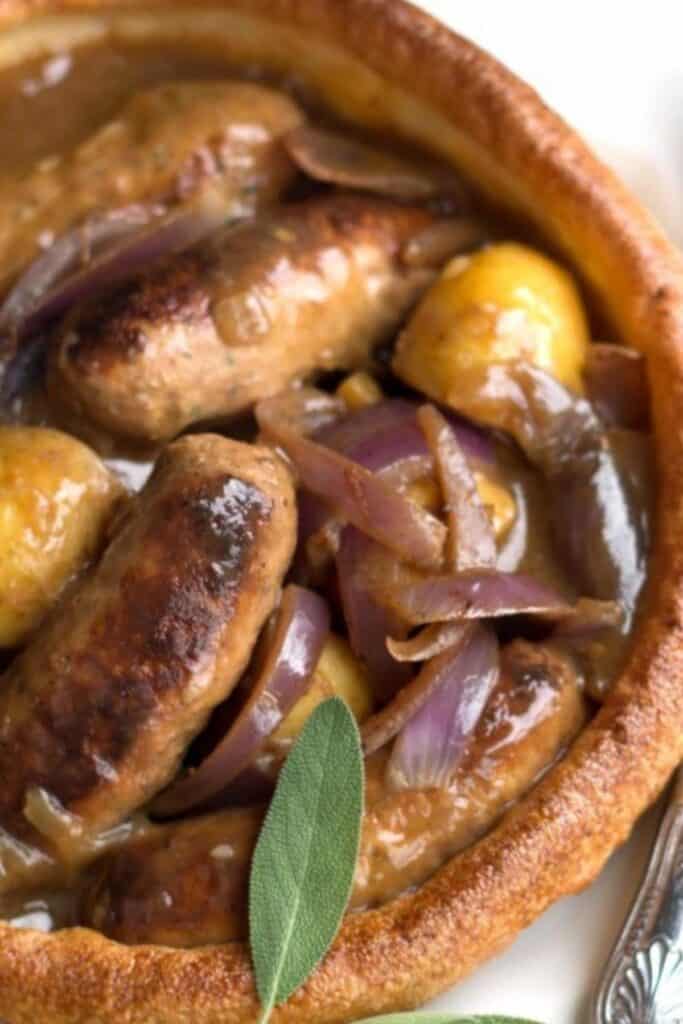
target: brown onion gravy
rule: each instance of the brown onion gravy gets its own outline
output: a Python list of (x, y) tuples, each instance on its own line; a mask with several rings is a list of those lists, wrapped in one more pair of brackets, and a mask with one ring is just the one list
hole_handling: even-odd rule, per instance
[(147, 44), (143, 47), (111, 42), (82, 46), (74, 51), (48, 55), (31, 60), (17, 67), (0, 71), (0, 154), (0, 183), (5, 176), (20, 173), (38, 161), (54, 157), (78, 144), (111, 117), (128, 97), (141, 88), (176, 79), (194, 80), (226, 77), (225, 60), (195, 49), (189, 51), (177, 45)]

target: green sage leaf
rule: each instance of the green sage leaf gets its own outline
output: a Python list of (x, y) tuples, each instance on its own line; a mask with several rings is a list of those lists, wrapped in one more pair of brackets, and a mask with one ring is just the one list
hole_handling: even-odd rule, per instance
[(363, 1019), (355, 1024), (539, 1024), (530, 1020), (499, 1015), (455, 1016), (451, 1014), (425, 1011), (413, 1011), (387, 1014)]
[(286, 999), (308, 977), (327, 951), (338, 930), (349, 899), (358, 852), (363, 811), (363, 760), (358, 729), (353, 715), (342, 699), (335, 697), (320, 704), (309, 717), (282, 770), (254, 852), (249, 885), (249, 922), (251, 950), (258, 994), (262, 1004), (261, 1022), (266, 1020), (274, 1005)]

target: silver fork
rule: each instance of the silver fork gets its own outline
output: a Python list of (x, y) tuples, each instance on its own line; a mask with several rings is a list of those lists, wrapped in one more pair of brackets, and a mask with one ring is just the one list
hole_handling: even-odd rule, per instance
[(660, 824), (649, 862), (636, 899), (608, 961), (592, 1007), (591, 1024), (683, 1024), (683, 765), (677, 772), (669, 804)]

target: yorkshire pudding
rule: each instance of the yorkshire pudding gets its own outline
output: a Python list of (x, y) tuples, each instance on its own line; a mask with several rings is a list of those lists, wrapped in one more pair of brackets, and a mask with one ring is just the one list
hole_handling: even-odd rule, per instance
[[(377, 909), (349, 915), (327, 958), (304, 987), (274, 1015), (277, 1021), (336, 1022), (414, 1006), (452, 985), (507, 944), (554, 901), (589, 884), (664, 786), (683, 754), (683, 438), (678, 425), (683, 404), (683, 262), (648, 214), (570, 129), (528, 87), (488, 55), (401, 0), (192, 0), (185, 4), (148, 0), (141, 8), (131, 0), (4, 0), (0, 10), (0, 70), (44, 52), (55, 53), (112, 36), (130, 41), (181, 40), (188, 47), (207, 44), (231, 66), (248, 64), (296, 78), (339, 118), (416, 143), (449, 161), (498, 207), (525, 221), (571, 264), (600, 313), (623, 342), (646, 354), (656, 452), (657, 518), (645, 610), (628, 663), (605, 703), (565, 756), (488, 836), (454, 858), (419, 888)], [(248, 949), (242, 943), (188, 950), (117, 944), (86, 928), (49, 933), (0, 927), (0, 1016), (17, 1024), (39, 1020), (49, 1024), (214, 1024), (254, 1020), (258, 1011)]]

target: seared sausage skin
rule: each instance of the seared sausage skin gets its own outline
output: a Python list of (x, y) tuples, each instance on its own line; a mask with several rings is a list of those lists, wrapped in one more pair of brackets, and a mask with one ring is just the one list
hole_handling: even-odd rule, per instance
[(59, 236), (93, 213), (151, 201), (168, 206), (192, 200), (207, 187), (225, 203), (226, 216), (245, 216), (276, 198), (295, 176), (295, 170), (282, 143), (282, 136), (302, 122), (302, 112), (286, 95), (257, 84), (220, 81), (169, 83), (134, 94), (118, 115), (70, 153), (38, 164), (31, 174), (16, 178), (0, 178), (0, 294), (11, 279), (40, 252), (39, 240)]
[(193, 253), (181, 255), (164, 268), (116, 293), (110, 300), (86, 306), (67, 319), (59, 342), (54, 346), (47, 373), (48, 389), (55, 402), (115, 435), (151, 442), (167, 440), (192, 422), (243, 412), (259, 399), (276, 393), (294, 380), (327, 369), (352, 367), (367, 361), (372, 346), (399, 326), (402, 317), (432, 276), (432, 271), (407, 267), (400, 260), (401, 245), (432, 221), (426, 211), (380, 199), (338, 194), (285, 206), (221, 233)]
[[(16, 838), (55, 853), (62, 862), (77, 864), (92, 855), (92, 839), (118, 823), (164, 786), (175, 774), (188, 743), (203, 726), (212, 708), (227, 696), (243, 672), (262, 624), (278, 600), (281, 581), (292, 555), (296, 532), (294, 496), (289, 471), (270, 450), (209, 435), (195, 435), (176, 442), (163, 453), (151, 479), (133, 504), (96, 569), (66, 601), (25, 652), (9, 667), (0, 687), (0, 829)], [(31, 821), (47, 835), (42, 837), (25, 816), (26, 799), (38, 788), (49, 796), (47, 803), (59, 812), (47, 826), (29, 809)], [(8, 870), (0, 888), (29, 881)], [(65, 815), (76, 816), (77, 828), (58, 828)]]
[[(379, 905), (427, 879), (445, 860), (486, 833), (512, 803), (519, 799), (560, 754), (585, 722), (585, 706), (573, 671), (565, 659), (546, 648), (515, 641), (504, 654), (504, 670), (468, 750), (448, 789), (391, 791), (385, 781), (386, 751), (379, 752), (367, 762), (366, 813), (350, 907), (357, 909)], [(224, 942), (245, 936), (247, 885), (251, 856), (263, 815), (262, 808), (240, 808), (153, 829), (145, 837), (96, 863), (82, 898), (81, 922), (121, 942), (190, 946)]]

